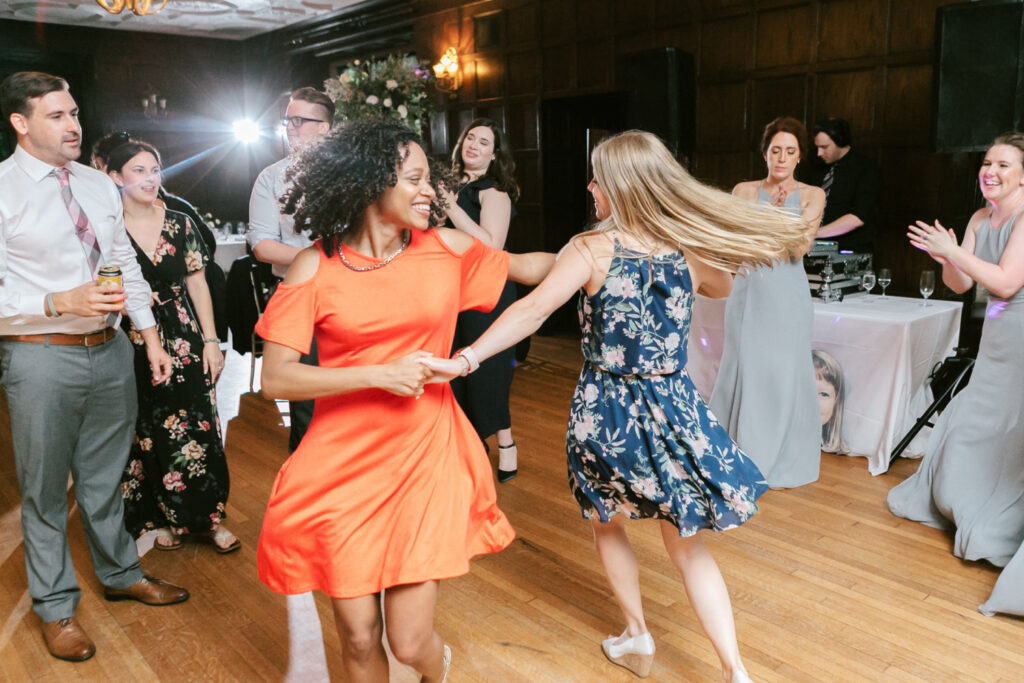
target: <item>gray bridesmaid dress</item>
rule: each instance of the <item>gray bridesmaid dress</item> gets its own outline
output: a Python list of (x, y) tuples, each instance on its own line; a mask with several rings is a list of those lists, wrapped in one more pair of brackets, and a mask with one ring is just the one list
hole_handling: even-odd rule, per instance
[[(802, 261), (789, 263), (776, 262), (773, 268), (760, 267), (737, 276), (726, 304), (724, 348), (719, 371), (709, 403), (712, 411), (733, 438), (762, 472), (772, 488), (790, 488), (804, 485), (818, 480), (820, 462), (821, 424), (811, 347), (813, 324), (813, 306)], [(797, 216), (801, 212), (799, 190), (787, 198), (784, 207)], [(770, 203), (770, 196), (759, 186), (757, 203)]]
[[(1005, 300), (990, 294), (977, 359), (969, 385), (955, 397), (941, 415), (932, 432), (925, 455), (916, 473), (888, 492), (888, 505), (894, 515), (939, 528), (955, 528), (953, 555), (968, 560), (986, 560), (997, 566), (1006, 566), (988, 602), (978, 608), (984, 613), (1006, 612), (1024, 615), (1024, 550), (1019, 549), (1024, 539), (1024, 288)], [(998, 263), (1015, 223), (1019, 223), (1019, 212), (998, 229), (993, 229), (987, 218), (977, 231), (975, 255), (990, 263)]]

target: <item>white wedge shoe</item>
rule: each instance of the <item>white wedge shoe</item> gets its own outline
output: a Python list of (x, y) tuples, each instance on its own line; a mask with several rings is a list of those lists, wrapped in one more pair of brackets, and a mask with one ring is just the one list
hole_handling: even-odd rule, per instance
[[(448, 644), (443, 644), (443, 653), (442, 662), (443, 666), (440, 683), (446, 683), (449, 672), (450, 672), (452, 656), (452, 652)], [(421, 682), (425, 679), (421, 677)]]
[(645, 678), (649, 675), (653, 662), (655, 651), (655, 644), (653, 638), (649, 632), (625, 639), (626, 631), (619, 637), (609, 637), (602, 642), (602, 649), (608, 660), (629, 670), (640, 678)]

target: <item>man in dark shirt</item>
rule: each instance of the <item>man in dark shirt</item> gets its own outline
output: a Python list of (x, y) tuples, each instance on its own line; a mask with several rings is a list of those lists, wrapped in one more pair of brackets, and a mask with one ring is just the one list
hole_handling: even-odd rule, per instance
[(818, 156), (825, 164), (809, 182), (820, 187), (826, 192), (826, 205), (817, 238), (837, 241), (841, 250), (873, 253), (881, 189), (881, 174), (876, 161), (851, 149), (851, 137), (848, 123), (840, 119), (828, 119), (814, 126), (814, 142)]

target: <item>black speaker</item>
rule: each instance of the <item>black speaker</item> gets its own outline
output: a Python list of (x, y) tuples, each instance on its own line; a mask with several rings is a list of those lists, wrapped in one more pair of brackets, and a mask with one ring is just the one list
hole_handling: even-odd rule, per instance
[(656, 48), (620, 56), (617, 66), (617, 83), (627, 94), (626, 115), (626, 127), (650, 131), (662, 138), (677, 159), (684, 161), (693, 153), (695, 145), (695, 104), (696, 96), (693, 55), (675, 48)]
[(984, 151), (994, 137), (1011, 129), (1020, 130), (1024, 121), (1024, 6), (1021, 0), (987, 0), (939, 7), (936, 16), (936, 41), (934, 146), (936, 152), (957, 152)]

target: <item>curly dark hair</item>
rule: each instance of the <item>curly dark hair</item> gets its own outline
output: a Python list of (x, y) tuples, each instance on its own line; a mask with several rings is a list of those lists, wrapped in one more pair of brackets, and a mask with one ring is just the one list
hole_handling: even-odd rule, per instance
[[(302, 152), (286, 172), (286, 179), (293, 184), (279, 202), (283, 212), (294, 215), (295, 231), (309, 231), (312, 240), (320, 239), (323, 252), (329, 257), (339, 249), (341, 236), (349, 229), (360, 226), (367, 208), (378, 200), (386, 190), (397, 183), (397, 171), (407, 158), (412, 144), (422, 145), (420, 137), (405, 125), (394, 121), (374, 118), (350, 121), (334, 129), (319, 143)], [(434, 160), (430, 160), (430, 181), (436, 192), (439, 185), (455, 186), (450, 171)], [(439, 192), (431, 205), (434, 224), (441, 224), (446, 206)]]
[(497, 189), (508, 194), (513, 204), (518, 200), (520, 191), (515, 179), (515, 163), (511, 153), (511, 148), (506, 135), (497, 122), (488, 118), (478, 118), (471, 121), (461, 132), (452, 153), (452, 171), (460, 181), (465, 173), (464, 165), (461, 154), (463, 143), (469, 131), (480, 126), (488, 127), (494, 135), (494, 158), (483, 177), (493, 180)]
[(778, 117), (766, 125), (761, 141), (760, 148), (762, 156), (766, 155), (770, 146), (772, 138), (777, 134), (783, 132), (792, 134), (796, 138), (801, 161), (807, 158), (807, 131), (803, 124), (797, 119), (790, 117)]

